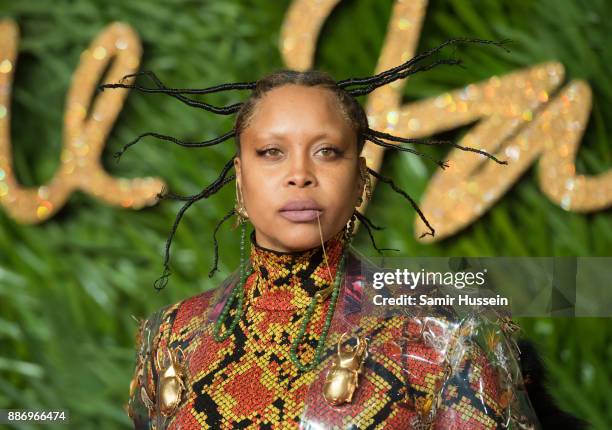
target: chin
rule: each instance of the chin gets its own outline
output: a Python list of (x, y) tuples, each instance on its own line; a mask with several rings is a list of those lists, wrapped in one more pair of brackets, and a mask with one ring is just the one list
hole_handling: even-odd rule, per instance
[(304, 250), (314, 248), (321, 245), (321, 239), (319, 233), (318, 227), (316, 224), (308, 223), (299, 223), (286, 227), (284, 226), (280, 227), (276, 238), (278, 243), (282, 245), (286, 249), (291, 252)]

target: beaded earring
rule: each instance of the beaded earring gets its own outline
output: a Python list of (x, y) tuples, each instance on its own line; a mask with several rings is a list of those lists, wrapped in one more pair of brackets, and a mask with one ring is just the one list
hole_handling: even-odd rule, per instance
[[(246, 255), (246, 231), (247, 227), (246, 222), (240, 222), (241, 231), (240, 250), (240, 277), (238, 282), (227, 299), (221, 312), (215, 323), (213, 334), (214, 339), (218, 342), (225, 341), (233, 332), (241, 317), (243, 312), (244, 290), (244, 286), (253, 269), (249, 260), (247, 268)], [(223, 324), (229, 314), (230, 308), (235, 301), (236, 303), (236, 312), (231, 322), (229, 327), (224, 334), (220, 334)]]

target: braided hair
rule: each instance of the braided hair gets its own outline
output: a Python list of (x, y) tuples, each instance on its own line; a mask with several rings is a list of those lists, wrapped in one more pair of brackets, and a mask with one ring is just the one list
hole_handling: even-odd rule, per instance
[[(234, 138), (236, 146), (236, 154), (223, 166), (218, 177), (195, 195), (179, 195), (171, 192), (165, 187), (156, 195), (158, 199), (180, 200), (185, 202), (178, 212), (166, 242), (163, 274), (153, 283), (158, 292), (166, 286), (169, 275), (170, 245), (184, 213), (193, 203), (213, 195), (228, 183), (235, 180), (235, 174), (229, 174), (233, 164), (233, 159), (240, 154), (240, 135), (248, 125), (258, 101), (270, 90), (288, 84), (325, 88), (332, 92), (344, 117), (348, 120), (357, 137), (357, 149), (360, 154), (366, 140), (382, 147), (410, 153), (431, 159), (429, 155), (401, 144), (438, 145), (447, 145), (463, 150), (481, 154), (500, 164), (508, 164), (483, 150), (464, 146), (445, 140), (405, 138), (370, 129), (365, 111), (356, 98), (368, 94), (378, 88), (392, 82), (441, 65), (461, 65), (461, 59), (444, 58), (429, 62), (426, 61), (446, 47), (463, 43), (471, 43), (493, 45), (508, 50), (505, 46), (508, 40), (496, 41), (468, 38), (455, 38), (448, 40), (436, 47), (419, 54), (397, 66), (372, 76), (353, 78), (336, 81), (326, 72), (315, 70), (300, 71), (288, 70), (275, 71), (256, 81), (249, 82), (227, 83), (201, 89), (168, 87), (151, 71), (143, 71), (126, 75), (117, 83), (100, 84), (98, 89), (127, 88), (146, 93), (162, 93), (174, 98), (187, 105), (221, 115), (236, 114), (234, 128), (218, 137), (200, 142), (186, 142), (172, 136), (151, 132), (142, 133), (113, 154), (117, 163), (125, 151), (145, 137), (151, 137), (186, 147), (210, 147)], [(191, 98), (190, 95), (201, 95), (234, 90), (252, 90), (246, 101), (225, 106), (217, 106)], [(390, 179), (368, 167), (368, 173), (387, 185), (408, 201), (429, 229), (420, 236), (429, 235), (434, 236), (435, 232), (413, 199)], [(218, 256), (218, 242), (216, 235), (221, 225), (236, 213), (232, 208), (217, 224), (213, 232), (214, 252), (214, 262), (209, 277), (217, 270)], [(379, 252), (383, 250), (376, 246), (372, 230), (381, 230), (364, 215), (355, 211), (355, 215), (365, 227), (375, 249)], [(155, 87), (148, 87), (124, 81), (142, 76), (150, 79)], [(432, 159), (442, 170), (448, 166), (444, 161)]]

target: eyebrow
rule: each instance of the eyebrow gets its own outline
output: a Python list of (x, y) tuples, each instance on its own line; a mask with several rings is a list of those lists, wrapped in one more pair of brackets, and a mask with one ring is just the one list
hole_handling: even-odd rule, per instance
[[(273, 132), (266, 132), (259, 135), (258, 138), (262, 139), (273, 138), (277, 138), (283, 140), (286, 138), (286, 134), (281, 132), (275, 132), (271, 131)], [(329, 132), (321, 132), (317, 134), (310, 140), (315, 140), (323, 138), (332, 138), (336, 137), (332, 134), (327, 133)]]

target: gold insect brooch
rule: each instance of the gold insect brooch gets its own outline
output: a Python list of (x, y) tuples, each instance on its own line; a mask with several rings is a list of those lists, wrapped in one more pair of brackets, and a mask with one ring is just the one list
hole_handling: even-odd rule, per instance
[(159, 382), (159, 388), (160, 410), (163, 415), (167, 417), (174, 414), (181, 401), (182, 395), (186, 388), (183, 381), (185, 374), (184, 366), (180, 363), (176, 352), (170, 349), (165, 349), (160, 352), (169, 357), (169, 364), (166, 366), (162, 366), (159, 359), (159, 349), (156, 359), (160, 377)]
[(358, 335), (356, 345), (352, 347), (348, 345), (341, 349), (342, 340), (347, 333), (345, 332), (341, 336), (337, 346), (337, 353), (333, 360), (331, 367), (326, 377), (324, 388), (324, 396), (328, 403), (335, 406), (351, 402), (355, 391), (358, 386), (358, 377), (363, 371), (363, 365), (367, 355), (367, 339)]

